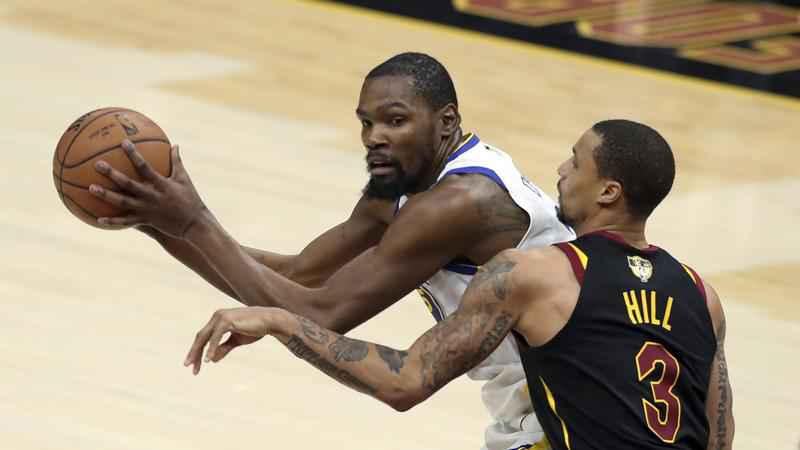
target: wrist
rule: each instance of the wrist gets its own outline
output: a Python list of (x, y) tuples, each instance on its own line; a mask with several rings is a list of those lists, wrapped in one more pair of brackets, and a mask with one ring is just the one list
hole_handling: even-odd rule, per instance
[(218, 224), (214, 216), (205, 206), (201, 211), (196, 214), (193, 218), (186, 226), (181, 236), (181, 238), (191, 243), (201, 240), (203, 236), (206, 236), (213, 231)]
[(285, 309), (272, 307), (265, 308), (265, 325), (267, 333), (282, 341), (288, 339), (289, 336), (295, 333), (293, 327), (297, 321), (294, 315), (290, 313)]
[(161, 237), (162, 233), (152, 226), (144, 224), (134, 225), (134, 227), (136, 230), (156, 240), (157, 240)]

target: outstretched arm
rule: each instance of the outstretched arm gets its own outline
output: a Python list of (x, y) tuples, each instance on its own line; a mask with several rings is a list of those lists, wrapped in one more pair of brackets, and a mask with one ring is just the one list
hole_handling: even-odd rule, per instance
[[(203, 203), (182, 163), (176, 146), (170, 150), (173, 172), (168, 178), (157, 174), (137, 151), (131, 142), (125, 141), (122, 146), (134, 167), (145, 182), (138, 182), (116, 170), (104, 161), (98, 161), (95, 167), (121, 190), (108, 190), (97, 184), (90, 185), (90, 192), (102, 200), (130, 211), (129, 215), (99, 219), (100, 223), (114, 225), (135, 225), (141, 231), (155, 239), (167, 252), (220, 290), (245, 304), (261, 304), (258, 299), (249, 297), (247, 289), (237, 284), (240, 279), (230, 279), (229, 274), (221, 273), (197, 245), (185, 239), (187, 233), (197, 225), (201, 216), (213, 217)], [(365, 250), (377, 244), (386, 228), (386, 218), (391, 216), (393, 204), (387, 201), (369, 201), (362, 198), (346, 221), (332, 228), (313, 241), (299, 255), (285, 255), (241, 246), (229, 237), (225, 253), (235, 253), (242, 265), (264, 266), (292, 281), (308, 287), (319, 286), (346, 263)], [(246, 285), (253, 285), (253, 279), (245, 279)], [(241, 266), (232, 268), (233, 272), (241, 272)], [(218, 226), (218, 232), (225, 233)]]
[(726, 333), (726, 319), (721, 303), (717, 294), (710, 285), (705, 284), (708, 307), (711, 315), (717, 342), (717, 346), (711, 370), (708, 389), (708, 396), (706, 402), (706, 410), (709, 426), (709, 435), (708, 450), (731, 450), (735, 426), (732, 410), (733, 400), (724, 348)]
[[(299, 254), (287, 255), (239, 245), (239, 249), (245, 257), (260, 265), (267, 267), (288, 279), (307, 287), (319, 287), (336, 271), (359, 254), (378, 243), (386, 228), (386, 224), (376, 216), (385, 210), (393, 210), (393, 205), (389, 202), (369, 201), (363, 197), (357, 204), (348, 219), (323, 233), (307, 245)], [(198, 248), (186, 240), (170, 236), (149, 225), (138, 225), (138, 229), (154, 239), (168, 253), (215, 287), (231, 297), (245, 304), (253, 304), (253, 300), (242, 299), (236, 291), (212, 266)]]
[[(248, 343), (266, 334), (273, 335), (298, 357), (305, 360), (338, 381), (356, 390), (373, 396), (400, 411), (406, 410), (427, 398), (450, 381), (477, 365), (495, 349), (513, 327), (520, 315), (525, 295), (520, 289), (515, 289), (514, 268), (517, 263), (513, 251), (506, 251), (497, 256), (480, 269), (467, 290), (457, 311), (421, 336), (407, 351), (396, 350), (381, 345), (348, 338), (326, 329), (303, 317), (276, 308), (246, 308), (218, 311), (198, 334), (185, 362), (188, 366), (208, 343), (207, 360), (218, 361), (239, 345)], [(232, 333), (228, 341), (219, 343), (223, 335), (228, 332)], [(195, 364), (195, 374), (200, 367)]]
[(90, 189), (95, 196), (129, 211), (127, 216), (99, 219), (101, 223), (117, 225), (147, 224), (174, 238), (182, 239), (192, 245), (216, 274), (215, 281), (224, 281), (243, 304), (280, 307), (310, 318), (329, 328), (345, 332), (369, 319), (407, 294), (452, 260), (485, 239), (496, 238), (512, 224), (516, 231), (520, 226), (519, 220), (506, 217), (485, 217), (484, 207), (496, 203), (498, 192), (510, 203), (510, 197), (495, 183), (481, 175), (450, 176), (433, 188), (414, 196), (396, 216), (375, 245), (365, 250), (349, 248), (351, 259), (332, 274), (319, 285), (311, 288), (284, 276), (253, 258), (216, 220), (200, 199), (176, 151), (172, 153), (173, 171), (169, 178), (156, 173), (127, 140), (123, 147), (145, 183), (135, 181), (107, 166), (103, 170), (124, 192), (107, 190), (93, 184)]

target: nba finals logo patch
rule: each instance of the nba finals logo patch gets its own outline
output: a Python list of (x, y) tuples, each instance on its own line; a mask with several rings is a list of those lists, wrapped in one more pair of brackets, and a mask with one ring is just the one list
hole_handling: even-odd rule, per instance
[(653, 266), (651, 262), (645, 259), (638, 256), (628, 256), (627, 258), (629, 267), (630, 267), (632, 273), (643, 282), (646, 283), (651, 277), (653, 273)]
[(133, 122), (124, 114), (115, 114), (117, 119), (127, 135), (130, 136), (137, 134), (139, 130)]

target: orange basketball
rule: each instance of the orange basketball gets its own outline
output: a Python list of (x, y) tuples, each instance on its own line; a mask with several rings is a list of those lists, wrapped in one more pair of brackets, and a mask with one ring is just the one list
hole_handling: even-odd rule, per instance
[(114, 168), (136, 181), (142, 181), (120, 144), (126, 139), (132, 140), (138, 151), (157, 173), (166, 176), (171, 175), (170, 142), (159, 126), (141, 113), (126, 108), (103, 108), (88, 113), (80, 117), (69, 126), (57, 144), (53, 161), (53, 177), (58, 194), (69, 211), (84, 222), (99, 228), (114, 229), (121, 227), (99, 226), (96, 218), (126, 215), (127, 211), (111, 205), (92, 195), (89, 191), (90, 184), (98, 184), (110, 190), (118, 190), (115, 183), (95, 170), (95, 163), (100, 160), (106, 161)]

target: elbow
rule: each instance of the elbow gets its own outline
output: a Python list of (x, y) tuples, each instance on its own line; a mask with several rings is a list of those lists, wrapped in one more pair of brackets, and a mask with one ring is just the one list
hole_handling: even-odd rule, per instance
[(286, 278), (306, 287), (311, 288), (317, 288), (323, 286), (328, 277), (306, 264), (296, 256), (288, 258), (275, 268), (275, 271), (279, 273)]
[(400, 412), (404, 412), (408, 411), (415, 406), (416, 406), (417, 402), (394, 402), (396, 403), (391, 403), (390, 405), (395, 411)]
[(413, 387), (395, 387), (390, 391), (382, 394), (380, 399), (395, 410), (399, 412), (406, 412), (427, 399), (431, 395), (428, 391), (422, 388), (421, 384)]
[(387, 404), (393, 409), (398, 412), (404, 412), (408, 411), (421, 402), (423, 400), (414, 396), (408, 395), (395, 395), (390, 397), (382, 400)]

